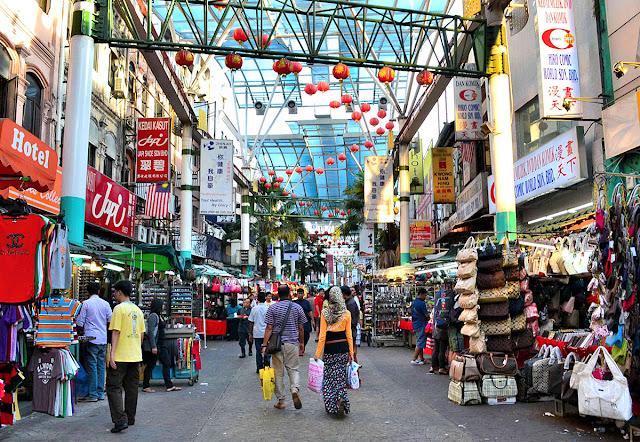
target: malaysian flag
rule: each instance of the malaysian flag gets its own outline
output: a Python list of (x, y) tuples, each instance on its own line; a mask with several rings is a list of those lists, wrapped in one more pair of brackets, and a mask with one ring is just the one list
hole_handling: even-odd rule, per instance
[(166, 183), (162, 184), (153, 184), (149, 186), (146, 202), (145, 215), (148, 216), (158, 218), (165, 218), (168, 216), (171, 197), (170, 186)]
[(472, 163), (474, 158), (475, 152), (475, 147), (474, 143), (468, 142), (463, 142), (462, 144), (461, 142), (461, 146), (462, 152), (461, 150), (462, 161), (468, 163)]

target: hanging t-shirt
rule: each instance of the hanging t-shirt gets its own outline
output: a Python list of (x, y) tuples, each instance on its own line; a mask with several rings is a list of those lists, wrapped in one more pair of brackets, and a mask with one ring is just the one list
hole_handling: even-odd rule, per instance
[(12, 337), (12, 326), (17, 320), (17, 306), (9, 305), (3, 304), (5, 305), (0, 305), (0, 361), (10, 361), (9, 354)]
[(51, 245), (50, 277), (51, 285), (51, 289), (58, 289), (65, 290), (70, 288), (71, 284), (71, 271), (72, 265), (70, 259), (70, 254), (68, 238), (68, 232), (67, 228), (57, 224)]
[(36, 345), (43, 347), (66, 347), (73, 343), (74, 336), (73, 326), (74, 324), (74, 319), (80, 311), (81, 307), (81, 303), (75, 300), (64, 298), (49, 298), (42, 303), (41, 311), (38, 316), (38, 323), (36, 337)]
[(16, 277), (6, 277), (0, 278), (0, 303), (23, 303), (33, 300), (36, 296), (36, 273), (38, 244), (43, 240), (46, 223), (40, 216), (33, 214), (19, 217), (0, 216), (0, 267), (5, 275), (12, 275)]
[(14, 411), (13, 394), (24, 381), (24, 376), (18, 369), (15, 363), (10, 363), (4, 364), (0, 363), (0, 378), (4, 383), (4, 396), (0, 400), (0, 426), (12, 425), (14, 421)]
[(130, 302), (124, 302), (119, 304), (114, 308), (109, 329), (121, 331), (115, 351), (114, 356), (115, 362), (138, 362), (142, 361), (141, 339), (145, 331), (144, 317), (142, 311), (134, 304)]
[(29, 371), (33, 372), (33, 411), (55, 415), (55, 409), (57, 381), (63, 376), (62, 358), (59, 350), (55, 349), (47, 350), (36, 349), (34, 352), (28, 367)]

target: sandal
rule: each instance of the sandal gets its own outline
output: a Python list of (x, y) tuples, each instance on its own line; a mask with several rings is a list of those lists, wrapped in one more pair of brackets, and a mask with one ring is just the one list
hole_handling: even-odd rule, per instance
[(154, 390), (149, 387), (145, 388), (143, 388), (142, 391), (146, 393), (155, 393), (155, 390)]
[(182, 389), (182, 388), (174, 386), (172, 387), (168, 389), (167, 388), (167, 392), (177, 391), (181, 391)]
[(274, 408), (279, 409), (285, 409), (285, 404), (283, 403), (277, 402), (279, 403), (274, 404)]

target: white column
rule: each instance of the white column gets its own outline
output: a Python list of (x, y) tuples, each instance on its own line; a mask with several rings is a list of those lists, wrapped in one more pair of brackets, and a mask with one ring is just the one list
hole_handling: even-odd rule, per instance
[(405, 265), (410, 263), (410, 209), (409, 205), (410, 201), (410, 185), (409, 162), (409, 144), (401, 144), (399, 147), (399, 188), (400, 210), (400, 243), (401, 265)]
[(193, 174), (192, 165), (192, 152), (193, 148), (192, 141), (192, 128), (190, 124), (182, 124), (182, 153), (181, 176), (181, 203), (180, 226), (180, 256), (191, 259), (192, 245), (193, 203), (192, 198)]

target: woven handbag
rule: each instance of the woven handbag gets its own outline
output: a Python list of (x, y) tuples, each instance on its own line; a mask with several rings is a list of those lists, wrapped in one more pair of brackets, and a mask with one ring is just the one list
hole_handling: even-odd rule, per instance
[(476, 338), (480, 337), (481, 330), (480, 329), (480, 323), (466, 323), (461, 329), (460, 333), (465, 336), (467, 336)]
[(519, 331), (525, 330), (526, 326), (526, 315), (523, 313), (521, 314), (511, 318), (511, 330), (516, 332)]
[(476, 305), (475, 307), (467, 309), (463, 309), (458, 319), (461, 322), (470, 323), (474, 323), (478, 322), (478, 314), (479, 306)]
[(462, 279), (458, 279), (454, 288), (455, 291), (460, 294), (471, 294), (475, 292), (476, 288), (476, 276), (474, 276), (467, 278)]
[(500, 270), (490, 273), (479, 272), (476, 277), (475, 281), (477, 286), (479, 290), (487, 289), (498, 288), (505, 286), (506, 280), (505, 274), (501, 268)]
[(478, 303), (479, 299), (479, 295), (478, 291), (473, 292), (475, 293), (469, 294), (460, 294), (458, 301), (459, 306), (465, 309), (471, 309), (476, 307)]
[(483, 290), (479, 291), (478, 303), (485, 303), (502, 302), (508, 299), (508, 293), (504, 286), (503, 288), (498, 288)]
[(509, 303), (505, 299), (503, 302), (499, 302), (493, 303), (482, 304), (478, 313), (478, 317), (483, 320), (491, 320), (504, 319), (509, 316)]
[(456, 275), (459, 278), (468, 278), (476, 275), (476, 261), (470, 261), (468, 262), (459, 263), (457, 268)]
[(478, 255), (477, 251), (475, 247), (475, 240), (473, 237), (469, 237), (465, 244), (463, 248), (457, 252), (456, 260), (460, 263), (467, 262), (475, 261), (478, 259)]
[(508, 318), (504, 319), (495, 321), (485, 321), (480, 324), (481, 329), (483, 333), (487, 336), (504, 335), (509, 335), (511, 332), (511, 320)]
[(485, 336), (482, 332), (479, 338), (469, 338), (469, 352), (476, 355), (485, 353), (487, 350)]
[(487, 351), (492, 352), (500, 352), (509, 353), (513, 351), (513, 346), (512, 341), (509, 335), (500, 335), (498, 336), (487, 336), (486, 341)]
[(492, 273), (503, 269), (503, 261), (502, 257), (494, 257), (496, 258), (487, 259), (477, 262), (477, 267), (479, 272)]

